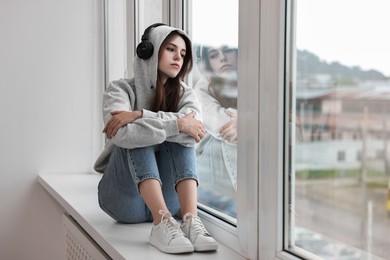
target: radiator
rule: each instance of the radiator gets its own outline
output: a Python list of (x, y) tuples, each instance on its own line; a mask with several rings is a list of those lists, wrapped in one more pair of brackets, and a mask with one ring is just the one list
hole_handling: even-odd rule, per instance
[(65, 244), (65, 252), (67, 260), (102, 260), (111, 259), (99, 246), (80, 226), (70, 215), (63, 214), (63, 221)]

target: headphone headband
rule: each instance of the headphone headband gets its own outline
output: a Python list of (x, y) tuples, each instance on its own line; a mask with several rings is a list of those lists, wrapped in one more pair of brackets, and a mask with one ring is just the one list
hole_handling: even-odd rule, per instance
[(154, 24), (153, 24), (146, 28), (141, 38), (141, 41), (145, 41), (148, 40), (150, 31), (155, 28), (159, 26), (163, 26), (164, 24), (166, 27), (166, 24), (162, 23), (156, 23)]

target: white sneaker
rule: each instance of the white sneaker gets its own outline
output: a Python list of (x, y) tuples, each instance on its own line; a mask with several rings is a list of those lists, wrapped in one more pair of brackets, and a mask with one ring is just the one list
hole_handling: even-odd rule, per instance
[(205, 228), (199, 217), (193, 216), (190, 212), (184, 215), (182, 223), (181, 228), (185, 235), (189, 238), (192, 243), (194, 247), (195, 251), (213, 251), (218, 249), (218, 243), (211, 236)]
[(149, 239), (149, 243), (165, 253), (173, 253), (171, 254), (193, 252), (194, 248), (192, 244), (184, 234), (180, 228), (180, 226), (176, 220), (172, 217), (170, 213), (160, 210), (159, 212), (161, 216), (161, 221), (158, 225), (153, 225), (151, 233)]

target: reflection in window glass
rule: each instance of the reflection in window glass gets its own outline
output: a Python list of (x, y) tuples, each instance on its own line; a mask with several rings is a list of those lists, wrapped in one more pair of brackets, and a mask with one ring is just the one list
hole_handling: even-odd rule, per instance
[(325, 259), (390, 259), (390, 152), (389, 147), (390, 127), (390, 39), (385, 32), (390, 21), (386, 11), (390, 10), (390, 2), (386, 0), (345, 1), (333, 0), (297, 0), (295, 19), (296, 24), (295, 73), (293, 89), (290, 93), (290, 119), (292, 124), (289, 169), (291, 169), (289, 194), (291, 203), (289, 249), (299, 254), (303, 249)]
[(203, 0), (192, 1), (192, 37), (196, 59), (196, 65), (194, 69), (192, 84), (202, 104), (204, 125), (207, 131), (206, 135), (197, 147), (197, 170), (200, 181), (198, 199), (201, 207), (214, 213), (225, 220), (235, 223), (236, 211), (237, 165), (237, 65), (238, 43), (238, 0), (217, 0), (213, 1)]

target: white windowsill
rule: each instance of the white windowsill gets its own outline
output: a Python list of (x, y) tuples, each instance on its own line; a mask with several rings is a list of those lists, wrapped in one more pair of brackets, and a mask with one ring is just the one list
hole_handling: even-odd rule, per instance
[(218, 251), (214, 252), (208, 252), (174, 255), (163, 253), (148, 243), (148, 238), (151, 228), (152, 223), (130, 224), (119, 224), (101, 210), (98, 204), (97, 193), (97, 188), (101, 175), (90, 173), (65, 173), (61, 174), (39, 174), (38, 181), (59, 204), (63, 207), (65, 212), (73, 218), (88, 234), (112, 259), (172, 259), (172, 257), (178, 257), (186, 259), (201, 259), (208, 258), (213, 259), (234, 260), (244, 259), (243, 257), (224, 245), (220, 243)]

